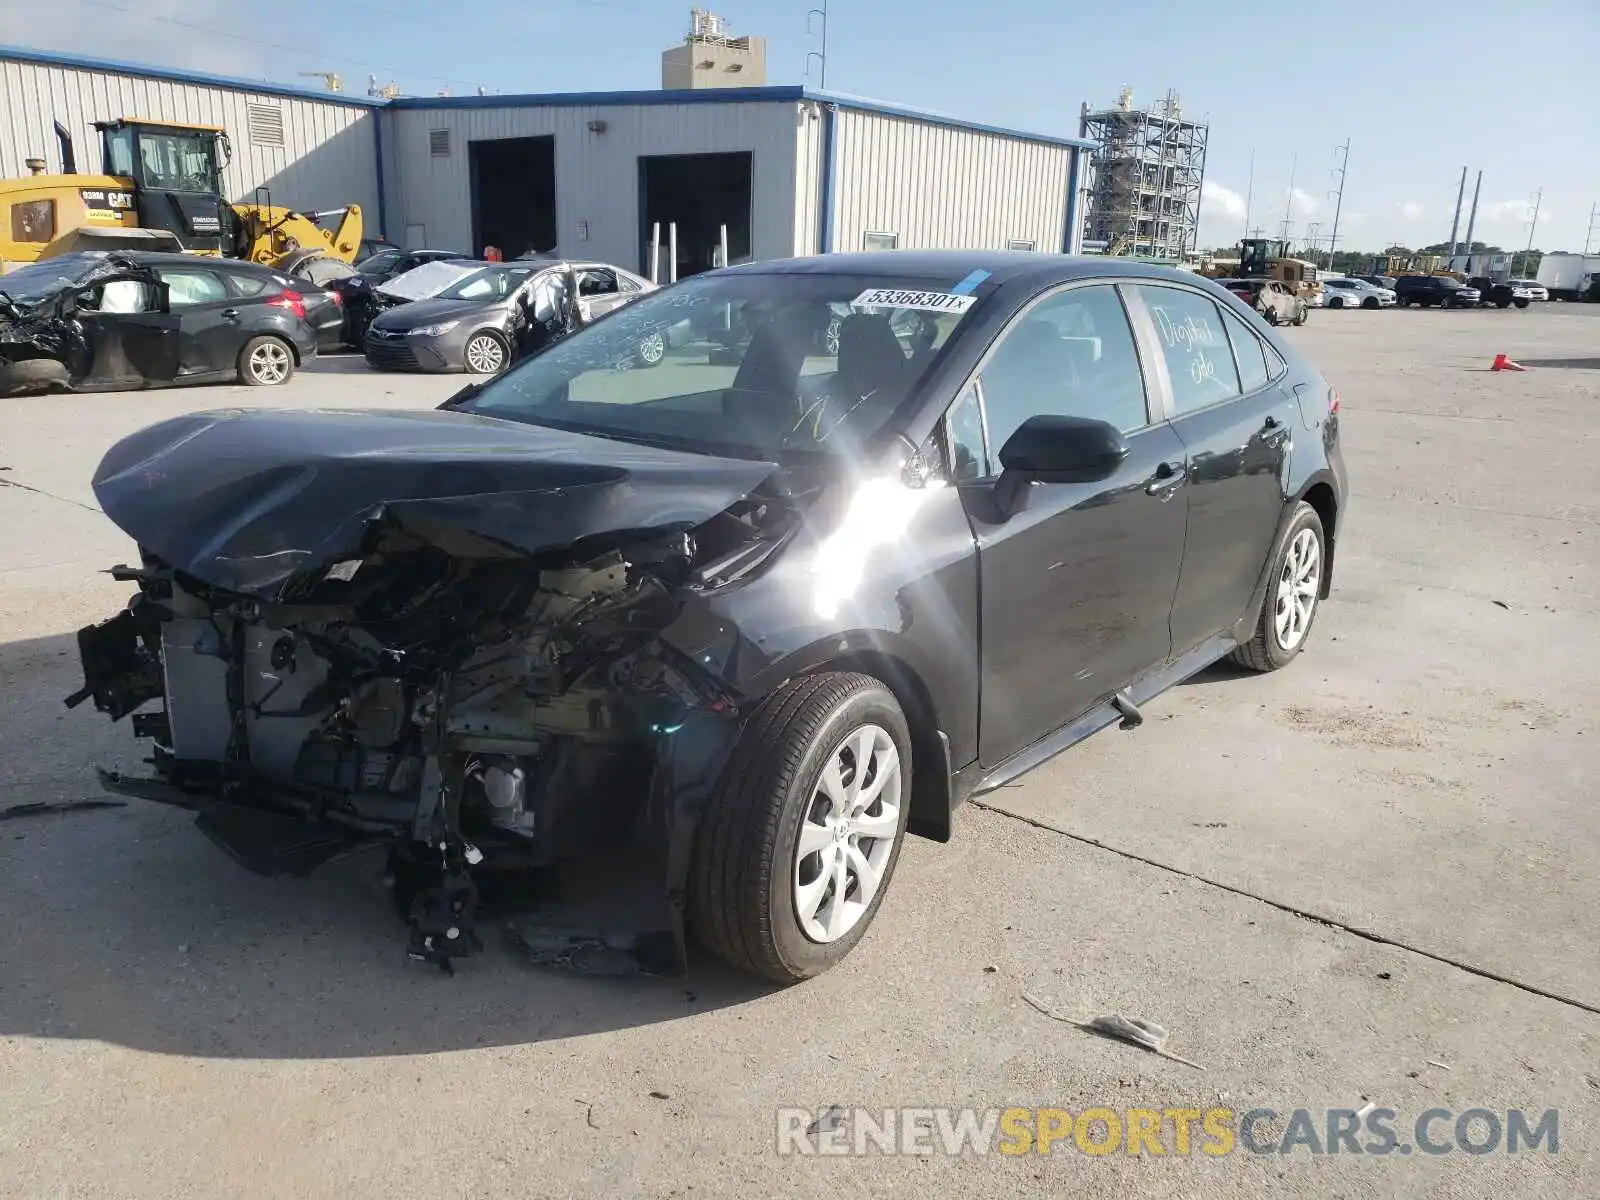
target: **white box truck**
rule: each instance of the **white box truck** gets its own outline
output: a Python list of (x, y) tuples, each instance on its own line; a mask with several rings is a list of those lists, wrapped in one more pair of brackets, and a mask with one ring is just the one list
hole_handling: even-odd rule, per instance
[(1552, 300), (1573, 300), (1586, 297), (1600, 271), (1600, 255), (1559, 253), (1543, 255), (1537, 274), (1537, 281), (1547, 289)]

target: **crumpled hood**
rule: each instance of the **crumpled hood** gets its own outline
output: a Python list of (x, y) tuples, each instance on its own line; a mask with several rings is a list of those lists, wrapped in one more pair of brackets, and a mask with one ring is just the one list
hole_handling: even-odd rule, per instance
[(181, 571), (217, 587), (274, 600), (294, 573), (356, 556), (369, 524), (386, 521), (457, 554), (545, 553), (598, 534), (689, 529), (706, 521), (751, 492), (778, 470), (776, 464), (682, 453), (452, 411), (316, 410), (221, 410), (166, 420), (125, 438), (107, 452), (95, 473), (93, 488), (105, 513), (144, 548)]
[(480, 300), (460, 300), (426, 299), (402, 304), (382, 314), (373, 321), (373, 327), (404, 331), (449, 320), (481, 316), (500, 302)]

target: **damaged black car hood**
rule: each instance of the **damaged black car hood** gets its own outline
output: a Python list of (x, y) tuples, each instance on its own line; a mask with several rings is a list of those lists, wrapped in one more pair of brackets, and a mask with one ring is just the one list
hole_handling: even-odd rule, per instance
[(457, 555), (484, 556), (554, 552), (593, 535), (688, 529), (705, 522), (750, 493), (779, 469), (775, 464), (692, 454), (452, 411), (320, 410), (228, 410), (188, 415), (153, 425), (118, 442), (102, 459), (92, 484), (104, 512), (147, 551), (206, 584), (274, 600), (293, 575), (356, 556), (369, 527), (385, 522)]

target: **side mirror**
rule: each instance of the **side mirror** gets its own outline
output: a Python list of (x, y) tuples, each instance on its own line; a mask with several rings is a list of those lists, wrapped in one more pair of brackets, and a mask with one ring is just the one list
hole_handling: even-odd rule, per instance
[(1042, 413), (1028, 419), (1008, 438), (998, 454), (1003, 471), (995, 486), (995, 498), (1005, 517), (1016, 511), (1028, 485), (1035, 483), (1095, 483), (1110, 478), (1129, 455), (1129, 448), (1121, 432), (1114, 425), (1095, 419)]

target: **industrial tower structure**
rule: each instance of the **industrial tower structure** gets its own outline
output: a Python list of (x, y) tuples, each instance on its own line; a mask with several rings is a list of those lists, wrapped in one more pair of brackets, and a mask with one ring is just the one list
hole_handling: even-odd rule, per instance
[(1116, 108), (1092, 112), (1086, 102), (1082, 107), (1080, 136), (1096, 143), (1087, 183), (1086, 246), (1100, 245), (1106, 254), (1176, 260), (1195, 249), (1209, 126), (1185, 119), (1178, 93), (1170, 90), (1152, 110), (1135, 110), (1131, 88), (1123, 88)]

